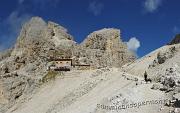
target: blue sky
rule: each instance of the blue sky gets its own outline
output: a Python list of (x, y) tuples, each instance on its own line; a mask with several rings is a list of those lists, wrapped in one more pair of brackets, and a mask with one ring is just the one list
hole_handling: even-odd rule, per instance
[(18, 34), (23, 23), (30, 19), (33, 16), (39, 16), (46, 20), (46, 21), (50, 20), (58, 23), (68, 29), (69, 33), (72, 34), (77, 42), (82, 42), (87, 35), (92, 32), (106, 27), (107, 28), (111, 27), (121, 29), (121, 34), (122, 40), (128, 42), (128, 47), (132, 50), (136, 52), (138, 56), (142, 56), (150, 52), (155, 49), (160, 47), (167, 43), (173, 38), (175, 34), (180, 33), (180, 12), (179, 14), (180, 6), (180, 0), (1, 0), (0, 3), (0, 49), (1, 51), (12, 46), (15, 42)]

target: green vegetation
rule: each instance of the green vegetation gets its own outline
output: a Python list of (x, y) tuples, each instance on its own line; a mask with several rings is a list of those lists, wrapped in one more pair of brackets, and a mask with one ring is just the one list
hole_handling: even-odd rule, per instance
[(58, 51), (54, 51), (53, 54), (54, 57), (60, 57), (64, 55), (64, 52), (60, 50)]
[(65, 54), (61, 51), (56, 51), (55, 54), (55, 56), (61, 56)]
[(50, 81), (51, 80), (55, 80), (55, 79), (58, 74), (58, 72), (54, 71), (48, 71), (48, 72), (42, 79), (43, 84), (44, 83)]

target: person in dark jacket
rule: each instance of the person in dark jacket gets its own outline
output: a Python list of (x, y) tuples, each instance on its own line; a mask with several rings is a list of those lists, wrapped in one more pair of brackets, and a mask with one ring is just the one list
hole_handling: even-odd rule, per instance
[(146, 70), (144, 74), (144, 79), (147, 84), (148, 81), (151, 82), (153, 81), (151, 79), (146, 76), (148, 76)]

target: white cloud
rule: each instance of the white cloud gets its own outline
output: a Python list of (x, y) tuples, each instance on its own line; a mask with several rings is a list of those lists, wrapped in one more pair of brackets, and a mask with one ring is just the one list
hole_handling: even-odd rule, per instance
[(3, 22), (8, 25), (10, 26), (8, 26), (12, 32), (18, 33), (20, 31), (21, 27), (26, 21), (30, 19), (31, 15), (27, 14), (19, 15), (20, 14), (16, 11), (12, 12), (6, 20), (6, 21)]
[(145, 0), (144, 5), (144, 7), (146, 11), (151, 13), (157, 10), (162, 3), (162, 0)]
[[(30, 0), (31, 3), (36, 7), (41, 8), (45, 8), (50, 5), (51, 6), (55, 6), (61, 1), (59, 0)], [(18, 0), (18, 3), (20, 4), (27, 3), (25, 2), (29, 0), (27, 0)]]
[(1, 38), (0, 42), (1, 40), (0, 45), (1, 45), (0, 50), (1, 51), (12, 46), (12, 45), (15, 41), (17, 37), (17, 36), (19, 33), (23, 24), (28, 20), (30, 19), (31, 15), (27, 14), (20, 15), (17, 11), (12, 12), (6, 19), (3, 20), (5, 21), (0, 22), (0, 38)]
[(140, 46), (140, 42), (136, 37), (132, 37), (127, 43), (127, 46), (129, 50), (135, 53), (136, 53), (138, 49)]
[(21, 4), (26, 0), (18, 0), (18, 3)]
[(173, 31), (173, 33), (178, 34), (176, 33), (180, 33), (180, 28), (176, 26), (174, 26)]
[(5, 49), (4, 46), (0, 45), (0, 52), (4, 50)]
[(96, 16), (100, 14), (101, 14), (102, 11), (104, 7), (104, 4), (96, 1), (92, 1), (94, 2), (90, 2), (88, 9), (89, 11), (90, 12), (94, 14)]

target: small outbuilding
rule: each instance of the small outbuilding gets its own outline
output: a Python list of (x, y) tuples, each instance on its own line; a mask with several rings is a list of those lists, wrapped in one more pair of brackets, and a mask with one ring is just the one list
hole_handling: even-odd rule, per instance
[(58, 58), (60, 59), (51, 59), (51, 60), (53, 63), (54, 64), (50, 66), (49, 69), (52, 69), (56, 71), (70, 71), (72, 66), (72, 59), (66, 59), (68, 58), (65, 59), (61, 58), (63, 59)]

